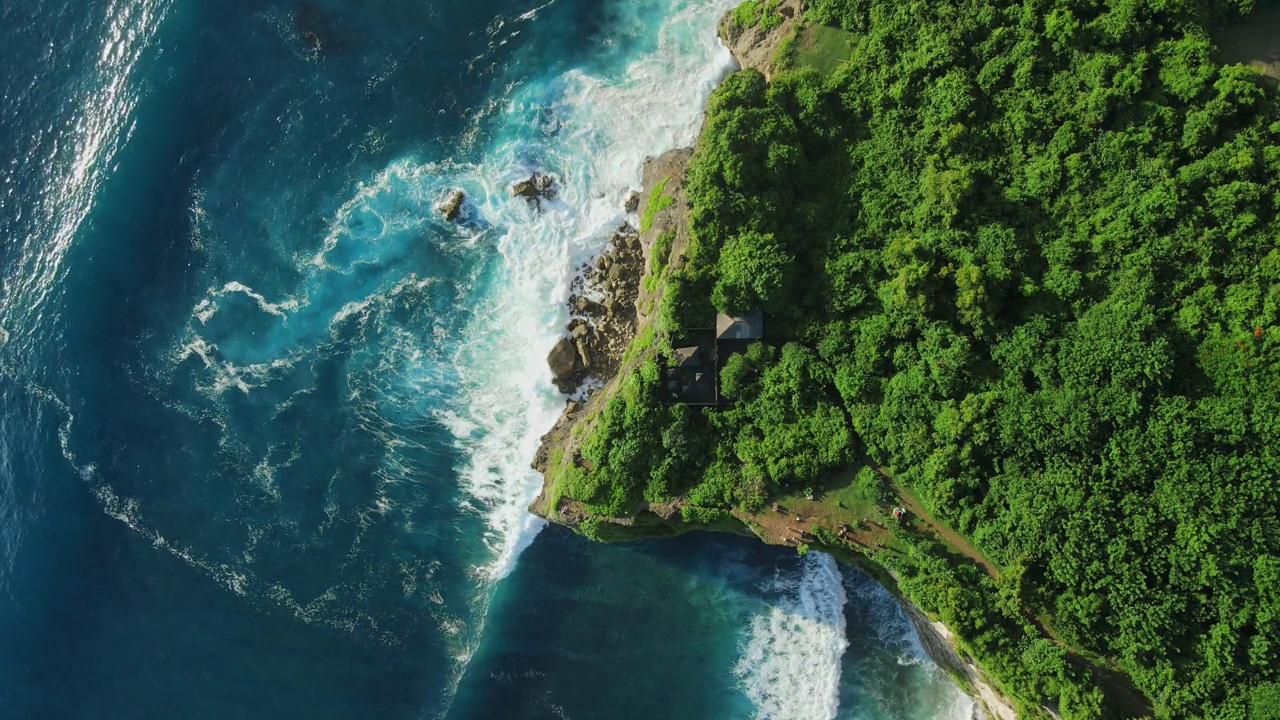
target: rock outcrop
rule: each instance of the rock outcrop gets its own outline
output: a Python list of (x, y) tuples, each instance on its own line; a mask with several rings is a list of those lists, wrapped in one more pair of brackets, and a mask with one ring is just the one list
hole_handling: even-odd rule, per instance
[(553, 382), (561, 392), (572, 392), (580, 380), (580, 372), (582, 368), (575, 344), (568, 338), (563, 338), (554, 346), (548, 357), (548, 363), (553, 375)]
[[(649, 231), (642, 233), (625, 223), (614, 232), (605, 251), (593, 262), (579, 268), (579, 276), (573, 281), (568, 307), (571, 319), (566, 328), (568, 335), (558, 343), (549, 360), (559, 388), (565, 392), (579, 391), (588, 380), (592, 389), (582, 401), (570, 401), (560, 419), (542, 439), (532, 466), (545, 474), (554, 449), (566, 457), (577, 458), (577, 442), (570, 430), (589, 416), (616, 392), (615, 378), (623, 372), (623, 358), (630, 343), (652, 318), (660, 296), (660, 288), (646, 289), (644, 279), (658, 269), (650, 257), (660, 235), (670, 232), (673, 238), (670, 254), (661, 261), (672, 268), (683, 264), (682, 254), (688, 243), (688, 203), (684, 190), (685, 174), (694, 150), (682, 148), (645, 161), (643, 172), (643, 191), (635, 197), (635, 207), (642, 207), (660, 184), (673, 201), (655, 214)], [(561, 523), (576, 513), (567, 500), (553, 513), (546, 506), (546, 487), (532, 509), (542, 516), (554, 514)]]
[(767, 29), (759, 25), (747, 27), (738, 26), (734, 19), (734, 13), (730, 13), (721, 20), (719, 31), (721, 37), (741, 67), (755, 69), (769, 79), (773, 77), (773, 64), (779, 45), (794, 32), (796, 25), (801, 21), (804, 8), (804, 0), (780, 0), (773, 11), (781, 16), (781, 23)]
[(513, 195), (524, 198), (529, 203), (534, 205), (541, 211), (541, 203), (545, 200), (553, 200), (558, 194), (557, 180), (555, 176), (538, 172), (534, 172), (526, 179), (513, 184), (511, 188)]
[(465, 192), (460, 189), (454, 189), (437, 205), (437, 209), (443, 216), (446, 222), (453, 222), (458, 219), (461, 214), (466, 198)]
[(594, 263), (580, 267), (568, 304), (571, 320), (565, 328), (570, 334), (558, 342), (548, 358), (555, 384), (562, 392), (571, 393), (580, 387), (588, 377), (607, 382), (615, 374), (627, 345), (635, 334), (635, 305), (644, 268), (644, 258), (641, 252), (637, 233), (628, 223), (617, 228), (610, 241), (609, 248)]

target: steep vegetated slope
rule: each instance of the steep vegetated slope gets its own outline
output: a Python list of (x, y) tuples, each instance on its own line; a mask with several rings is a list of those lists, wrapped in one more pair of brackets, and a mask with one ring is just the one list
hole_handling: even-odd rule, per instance
[[(882, 469), (1000, 568), (996, 579), (921, 539), (902, 535), (903, 552), (879, 558), (899, 576), (900, 591), (951, 626), (1024, 713), (1087, 717), (1117, 714), (1259, 720), (1280, 717), (1280, 103), (1274, 84), (1254, 69), (1215, 61), (1215, 33), (1249, 16), (1250, 0), (816, 0), (808, 9), (809, 22), (779, 50), (782, 69), (768, 82), (753, 70), (734, 74), (716, 94), (686, 182), (692, 231), (684, 262), (662, 275), (659, 345), (706, 325), (715, 312), (763, 308), (767, 341), (731, 358), (721, 370), (722, 393), (737, 403), (712, 410), (659, 403), (660, 353), (639, 364), (596, 420), (577, 460), (556, 469), (556, 492), (603, 516), (631, 516), (644, 503), (683, 502), (685, 519), (712, 520), (729, 510), (755, 512), (795, 487), (819, 486), (838, 469), (862, 462)], [(1124, 704), (1115, 669), (1127, 676), (1146, 699)], [(741, 23), (767, 19), (769, 3), (760, 3)]]

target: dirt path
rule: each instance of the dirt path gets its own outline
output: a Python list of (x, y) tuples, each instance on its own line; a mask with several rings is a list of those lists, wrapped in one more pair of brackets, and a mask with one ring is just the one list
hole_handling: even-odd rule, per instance
[(872, 466), (882, 476), (908, 509), (912, 515), (924, 523), (950, 546), (979, 565), (992, 579), (999, 578), (999, 568), (978, 551), (966, 538), (931, 517), (917, 498), (895, 483), (883, 468)]
[[(1135, 687), (1130, 679), (1119, 671), (1087, 662), (1062, 640), (1042, 618), (1036, 616), (1027, 608), (1023, 608), (1023, 615), (1042, 635), (1067, 651), (1069, 661), (1079, 668), (1091, 673), (1095, 679), (1105, 688), (1106, 694), (1118, 703), (1118, 707), (1125, 716), (1135, 718), (1149, 716), (1151, 708), (1150, 703)], [(931, 517), (916, 498), (896, 484), (883, 468), (874, 467), (915, 517), (926, 525), (949, 545), (980, 566), (993, 580), (999, 577), (999, 568), (985, 557), (962, 536)]]

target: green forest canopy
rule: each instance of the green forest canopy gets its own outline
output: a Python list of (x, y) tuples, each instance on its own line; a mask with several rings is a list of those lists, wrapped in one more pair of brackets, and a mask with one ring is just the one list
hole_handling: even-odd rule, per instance
[[(862, 458), (885, 468), (1001, 567), (1019, 571), (1019, 601), (1047, 620), (1070, 648), (1124, 670), (1161, 718), (1280, 718), (1280, 305), (1280, 100), (1274, 85), (1249, 68), (1216, 63), (1214, 33), (1251, 12), (1250, 0), (813, 0), (809, 19), (849, 31), (850, 56), (828, 75), (799, 64), (768, 83), (752, 70), (734, 74), (715, 94), (688, 180), (694, 235), (684, 268), (667, 273), (660, 321), (668, 338), (703, 325), (711, 312), (763, 307), (770, 341), (727, 363), (721, 382), (738, 404), (715, 412), (663, 406), (648, 391), (659, 379), (652, 361), (625, 381), (629, 389), (609, 403), (583, 451), (594, 469), (567, 472), (564, 491), (604, 514), (628, 514), (639, 501), (683, 497), (700, 508), (760, 507), (786, 483), (808, 483)], [(1055, 646), (1011, 630), (983, 645), (1020, 701), (1058, 706), (1068, 718), (1098, 716), (1097, 692), (1074, 687)]]

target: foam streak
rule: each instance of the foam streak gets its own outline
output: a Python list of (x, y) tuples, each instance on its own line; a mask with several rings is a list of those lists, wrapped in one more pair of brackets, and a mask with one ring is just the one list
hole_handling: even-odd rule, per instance
[(780, 593), (779, 598), (750, 621), (740, 660), (735, 669), (747, 697), (755, 704), (757, 720), (833, 720), (838, 710), (842, 657), (848, 645), (844, 612), (846, 598), (839, 569), (831, 556), (818, 552), (811, 552), (804, 557), (798, 570), (780, 569), (765, 585), (764, 590)]

